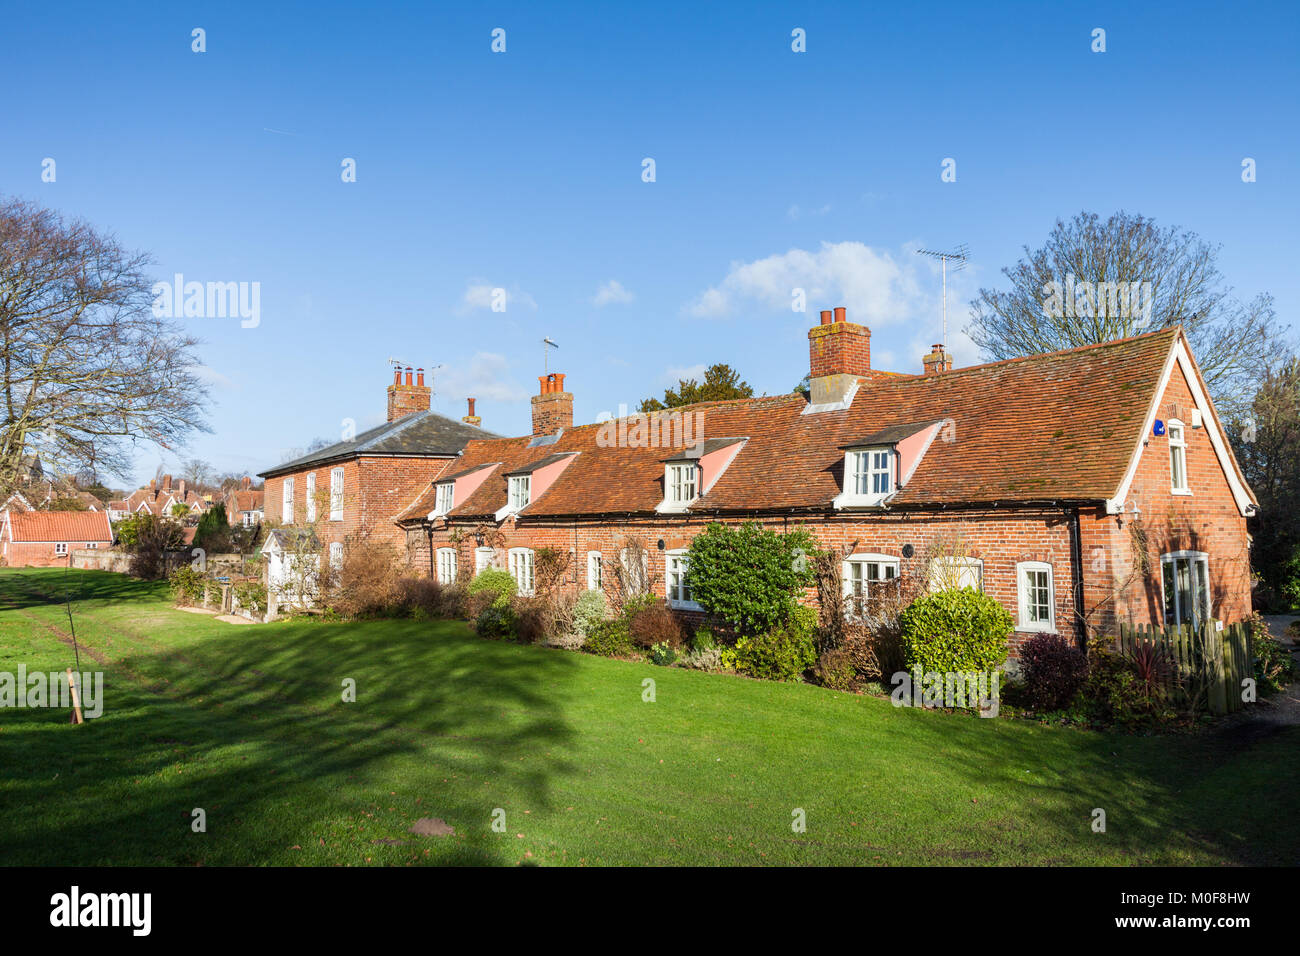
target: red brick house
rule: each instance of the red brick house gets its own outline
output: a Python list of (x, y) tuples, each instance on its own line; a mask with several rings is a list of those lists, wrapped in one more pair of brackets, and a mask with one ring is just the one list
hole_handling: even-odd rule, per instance
[(184, 478), (174, 483), (172, 475), (166, 474), (160, 479), (151, 479), (148, 486), (133, 491), (125, 500), (109, 502), (110, 515), (115, 519), (141, 513), (148, 513), (157, 516), (172, 516), (175, 505), (184, 505), (189, 516), (199, 516), (212, 505), (209, 501), (188, 487)]
[(6, 511), (0, 526), (0, 558), (9, 567), (43, 567), (67, 565), (70, 551), (85, 548), (107, 548), (112, 545), (113, 537), (107, 511)]
[(260, 525), (264, 519), (264, 490), (252, 488), (251, 477), (245, 476), (238, 487), (228, 491), (222, 500), (230, 527), (255, 527)]
[(469, 414), (458, 422), (430, 411), (432, 389), (425, 385), (423, 370), (405, 369), (405, 382), (400, 367), (387, 390), (388, 422), (358, 435), (263, 471), (265, 519), (272, 524), (311, 525), (332, 560), (341, 560), (343, 541), (350, 536), (362, 535), (402, 547), (404, 535), (391, 518), (411, 501), (432, 477), (454, 462), (468, 441), (499, 437), (478, 427), (480, 419), (474, 415), (474, 399), (469, 399)]
[(610, 586), (608, 570), (631, 536), (648, 550), (647, 581), (684, 613), (696, 610), (682, 576), (691, 539), (709, 522), (757, 519), (778, 530), (803, 525), (840, 556), (845, 592), (865, 596), (907, 575), (929, 584), (942, 575), (979, 587), (1002, 603), (1016, 619), (1013, 647), (1035, 632), (1054, 632), (1079, 640), (1122, 622), (1238, 621), (1251, 613), (1246, 518), (1258, 505), (1246, 486), (1181, 329), (1175, 327), (1116, 342), (958, 369), (939, 345), (923, 359), (921, 375), (882, 373), (870, 367), (870, 332), (837, 309), (809, 332), (811, 393), (709, 403), (574, 428), (563, 376), (546, 376), (534, 401), (534, 435), (510, 439), (476, 440), (398, 516), (413, 565), (444, 580), (467, 579), (488, 562), (511, 570), (523, 591), (532, 586), (533, 553), (541, 546), (571, 552), (569, 587)]

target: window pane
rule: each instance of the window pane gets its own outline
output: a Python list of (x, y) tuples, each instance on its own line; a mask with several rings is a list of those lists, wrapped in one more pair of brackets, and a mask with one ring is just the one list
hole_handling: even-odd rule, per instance
[(1165, 623), (1169, 625), (1174, 625), (1178, 623), (1176, 598), (1176, 591), (1174, 577), (1174, 562), (1171, 560), (1162, 562)]

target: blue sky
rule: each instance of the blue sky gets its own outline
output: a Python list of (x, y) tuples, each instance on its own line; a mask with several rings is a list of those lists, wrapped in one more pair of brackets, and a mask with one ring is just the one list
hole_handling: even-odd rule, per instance
[[(437, 370), (435, 408), (458, 419), (473, 394), (486, 429), (525, 434), (546, 335), (560, 343), (550, 368), (567, 373), (579, 423), (661, 392), (683, 372), (723, 360), (763, 393), (787, 392), (807, 370), (806, 332), (819, 309), (842, 305), (873, 329), (873, 365), (912, 372), (940, 329), (938, 270), (912, 250), (969, 243), (973, 266), (949, 281), (949, 342), (961, 365), (978, 359), (960, 333), (974, 290), (1043, 239), (1058, 216), (1125, 209), (1188, 228), (1222, 247), (1219, 266), (1243, 299), (1266, 290), (1292, 325), (1300, 299), (1296, 260), (1300, 4), (1267, 4), (691, 4), (312, 4), (13, 4), (5, 11), (0, 192), (36, 200), (115, 232), (126, 245), (153, 253), (159, 279), (261, 283), (260, 325), (242, 329), (238, 318), (189, 319), (212, 390), (211, 433), (175, 455), (142, 448), (135, 480), (193, 453), (226, 470), (258, 471), (318, 437), (337, 438), (346, 418), (362, 429), (383, 420), (389, 356)], [(790, 285), (809, 288), (808, 313), (790, 311)], [(488, 288), (508, 290), (504, 314), (484, 307)], [(1242, 158), (1257, 160), (1258, 182), (1241, 182)], [(356, 159), (357, 182), (341, 182), (342, 159)], [(791, 51), (792, 29), (806, 30), (807, 53)], [(207, 52), (191, 52), (193, 27), (205, 29)], [(957, 182), (941, 182), (941, 162), (956, 159)], [(491, 52), (491, 30), (506, 30), (506, 52)], [(1095, 27), (1106, 29), (1106, 53), (1090, 50)], [(41, 182), (44, 158), (56, 160), (56, 182)], [(656, 182), (642, 182), (643, 158), (655, 159)]]

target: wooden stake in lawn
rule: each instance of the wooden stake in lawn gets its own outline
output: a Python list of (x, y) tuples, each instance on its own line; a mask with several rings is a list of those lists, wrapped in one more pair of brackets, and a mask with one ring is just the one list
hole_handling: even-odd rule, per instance
[(71, 724), (78, 725), (85, 723), (80, 702), (79, 695), (73, 670), (70, 666), (67, 670), (67, 677), (70, 689), (71, 699), (73, 711), (72, 710)]

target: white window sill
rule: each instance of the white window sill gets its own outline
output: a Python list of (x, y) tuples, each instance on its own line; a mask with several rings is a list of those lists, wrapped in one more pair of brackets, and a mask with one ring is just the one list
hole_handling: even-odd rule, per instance
[(494, 520), (499, 522), (508, 517), (516, 515), (525, 510), (528, 505), (526, 504), (516, 509), (509, 505), (505, 506), (494, 513)]
[(691, 506), (698, 498), (685, 502), (672, 502), (664, 501), (657, 505), (655, 509), (656, 513), (660, 513), (679, 514), (688, 512)]
[(850, 495), (843, 494), (835, 498), (832, 503), (835, 509), (853, 508), (880, 507), (891, 493), (866, 496)]
[(693, 601), (682, 601), (670, 598), (668, 603), (671, 608), (675, 610), (694, 611), (703, 611), (702, 606)]
[(1021, 624), (1016, 627), (1016, 632), (1027, 633), (1045, 634), (1057, 636), (1060, 633), (1054, 625), (1044, 624)]
[(1193, 492), (1189, 489), (1182, 489), (1174, 488), (1170, 490), (1173, 495), (1192, 496)]

